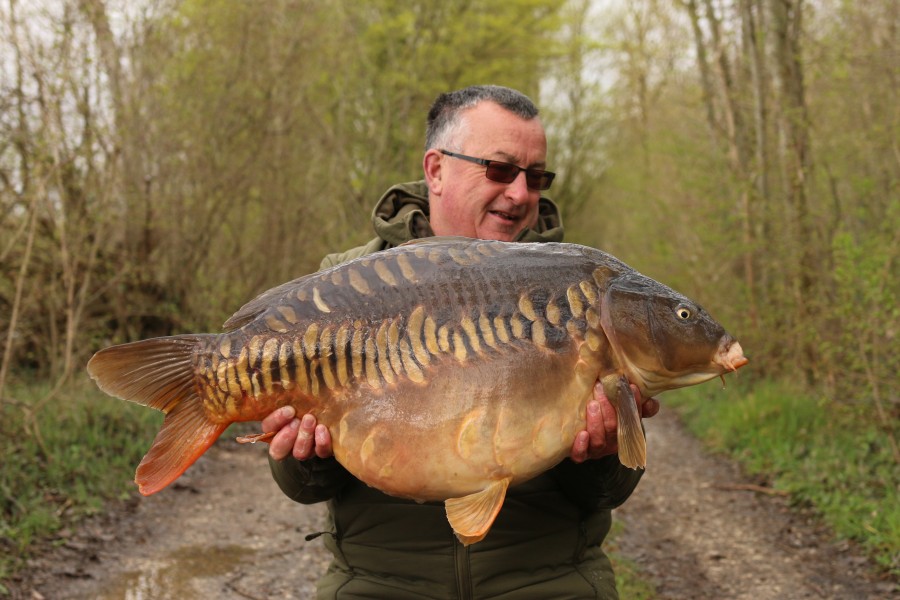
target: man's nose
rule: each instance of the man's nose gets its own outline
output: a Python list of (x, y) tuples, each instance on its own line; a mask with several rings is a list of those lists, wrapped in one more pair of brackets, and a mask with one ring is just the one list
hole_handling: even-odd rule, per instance
[(506, 186), (506, 197), (516, 203), (523, 203), (528, 201), (531, 193), (531, 190), (527, 187), (526, 174), (524, 170), (519, 172), (514, 180)]

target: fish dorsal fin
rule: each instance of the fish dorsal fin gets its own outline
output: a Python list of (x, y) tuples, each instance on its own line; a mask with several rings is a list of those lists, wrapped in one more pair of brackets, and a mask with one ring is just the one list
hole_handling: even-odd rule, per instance
[(292, 295), (306, 279), (310, 278), (317, 273), (303, 276), (270, 289), (260, 294), (255, 298), (244, 305), (223, 324), (223, 331), (228, 332), (236, 330), (251, 322), (269, 308), (278, 304), (279, 299)]
[(484, 490), (459, 498), (446, 499), (445, 504), (448, 520), (458, 539), (466, 546), (480, 541), (486, 536), (498, 513), (503, 504), (510, 479), (505, 479), (494, 482)]

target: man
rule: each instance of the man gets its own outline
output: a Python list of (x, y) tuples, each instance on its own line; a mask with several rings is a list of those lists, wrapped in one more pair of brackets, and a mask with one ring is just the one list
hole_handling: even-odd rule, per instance
[[(510, 489), (503, 507), (486, 539), (467, 547), (458, 542), (448, 524), (442, 503), (417, 503), (387, 496), (355, 479), (333, 459), (330, 432), (311, 415), (296, 416), (291, 406), (277, 410), (263, 421), (263, 431), (277, 433), (270, 443), (270, 462), (274, 477), (286, 495), (304, 504), (328, 500), (331, 528), (324, 541), (335, 557), (319, 586), (319, 598), (617, 598), (611, 565), (599, 546), (610, 528), (611, 509), (624, 502), (636, 486), (642, 472), (624, 468), (616, 457), (616, 415), (598, 384), (586, 413), (586, 430), (577, 434), (569, 459), (531, 481)], [(439, 96), (429, 112), (423, 163), (425, 181), (391, 187), (376, 206), (373, 221), (377, 237), (366, 245), (341, 254), (327, 256), (321, 264), (325, 268), (417, 238), (435, 235), (532, 242), (561, 241), (563, 232), (557, 207), (539, 193), (549, 187), (554, 175), (546, 171), (546, 137), (535, 105), (520, 92), (497, 86), (474, 86)], [(635, 395), (643, 416), (651, 417), (659, 410), (658, 402)]]

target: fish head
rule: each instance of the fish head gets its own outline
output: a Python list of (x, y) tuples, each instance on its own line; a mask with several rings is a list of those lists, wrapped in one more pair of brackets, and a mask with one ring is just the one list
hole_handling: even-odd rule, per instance
[(739, 343), (697, 303), (657, 281), (634, 272), (610, 280), (601, 301), (601, 324), (619, 364), (631, 382), (639, 386), (645, 395), (653, 395), (663, 391), (698, 384), (739, 368), (748, 362)]

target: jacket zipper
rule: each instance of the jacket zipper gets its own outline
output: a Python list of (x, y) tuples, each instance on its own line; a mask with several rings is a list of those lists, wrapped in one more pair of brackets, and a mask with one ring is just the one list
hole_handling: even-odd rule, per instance
[(453, 539), (455, 555), (455, 559), (457, 586), (457, 597), (461, 600), (472, 600), (474, 596), (472, 586), (469, 557), (469, 549), (460, 542), (454, 535)]

